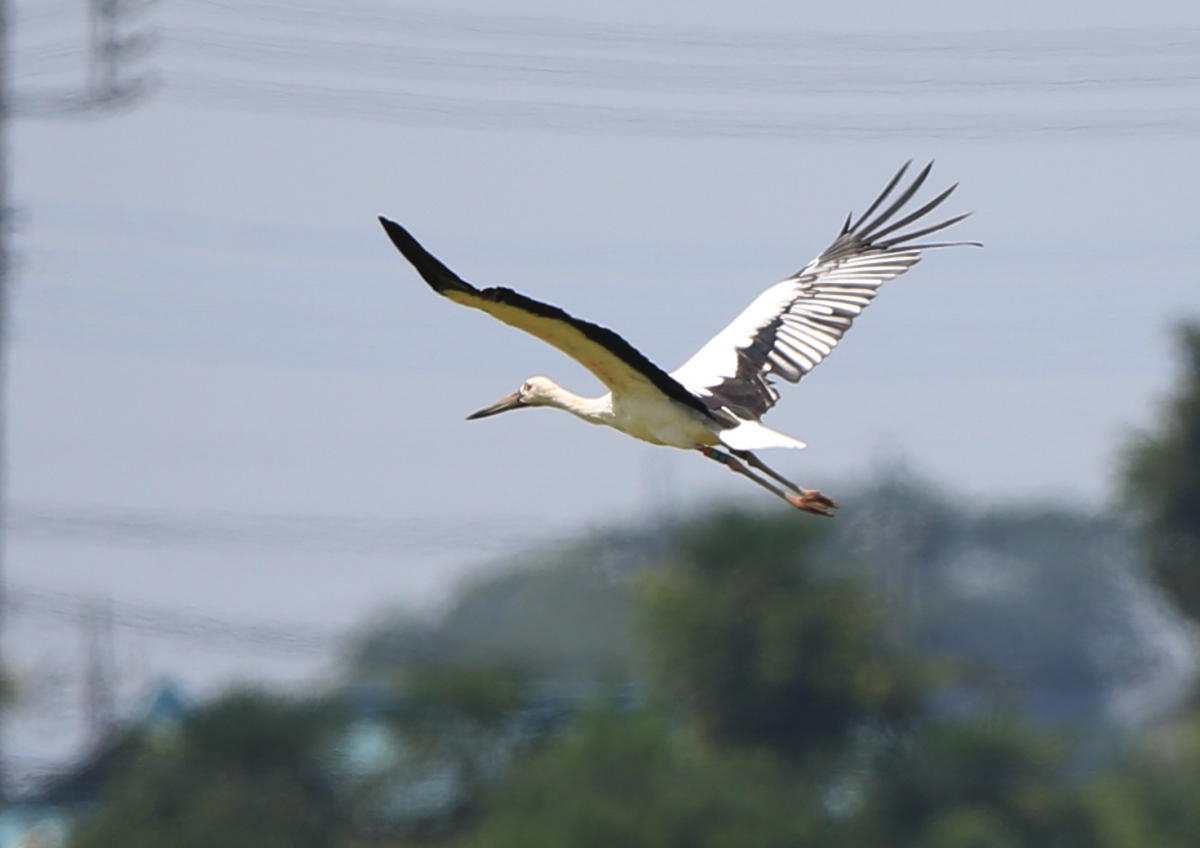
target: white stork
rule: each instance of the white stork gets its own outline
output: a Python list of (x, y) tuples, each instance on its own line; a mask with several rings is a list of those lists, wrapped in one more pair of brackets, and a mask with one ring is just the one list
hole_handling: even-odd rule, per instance
[[(765, 465), (750, 451), (768, 448), (804, 448), (805, 443), (762, 426), (760, 419), (780, 397), (770, 378), (777, 377), (795, 383), (831, 353), (856, 316), (873, 300), (880, 285), (904, 272), (919, 260), (922, 249), (975, 243), (913, 243), (968, 216), (960, 215), (932, 225), (900, 233), (942, 204), (957, 186), (950, 187), (917, 209), (897, 217), (926, 180), (931, 162), (880, 212), (911, 164), (905, 164), (861, 217), (849, 216), (835, 241), (803, 269), (764, 291), (739, 316), (671, 375), (663, 371), (616, 333), (504, 287), (476, 289), (424, 249), (402, 226), (381, 217), (380, 222), (396, 247), (435, 291), (457, 303), (479, 309), (550, 344), (587, 367), (610, 391), (600, 398), (580, 397), (542, 376), (529, 377), (516, 392), (467, 417), (473, 420), (524, 407), (548, 406), (564, 410), (590, 423), (609, 426), (652, 444), (700, 451), (802, 510), (829, 517), (838, 503), (816, 491), (799, 487)], [(750, 470), (764, 473), (773, 483)]]

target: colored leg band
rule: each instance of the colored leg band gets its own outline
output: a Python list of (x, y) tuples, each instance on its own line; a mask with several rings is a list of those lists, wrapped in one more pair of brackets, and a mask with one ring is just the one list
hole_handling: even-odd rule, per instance
[(730, 455), (726, 454), (711, 447), (706, 446), (701, 448), (701, 451), (704, 456), (724, 464), (728, 465), (731, 459)]

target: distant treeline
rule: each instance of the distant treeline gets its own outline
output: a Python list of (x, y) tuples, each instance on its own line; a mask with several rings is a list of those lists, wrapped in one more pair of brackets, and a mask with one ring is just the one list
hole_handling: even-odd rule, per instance
[(1200, 328), (1181, 330), (1186, 370), (1155, 428), (1136, 437), (1124, 454), (1119, 495), (1110, 511), (1088, 512), (1055, 507), (971, 508), (899, 474), (865, 488), (833, 523), (785, 512), (717, 509), (651, 527), (620, 529), (524, 556), (466, 588), (438, 619), (383, 616), (362, 630), (345, 662), (343, 682), (317, 697), (240, 692), (123, 731), (85, 767), (45, 788), (39, 801), (78, 813), (71, 846), (453, 846), (457, 848), (851, 848), (1200, 848), (1200, 724), (1189, 635), (1200, 612)]

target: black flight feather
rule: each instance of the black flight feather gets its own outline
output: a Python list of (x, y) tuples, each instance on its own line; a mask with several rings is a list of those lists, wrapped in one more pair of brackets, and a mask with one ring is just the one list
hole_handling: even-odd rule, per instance
[(393, 243), (431, 287), (441, 295), (452, 290), (474, 295), (482, 299), (509, 306), (537, 316), (566, 323), (574, 328), (591, 341), (605, 348), (618, 358), (643, 375), (664, 395), (709, 417), (715, 417), (706, 404), (612, 330), (574, 317), (560, 308), (535, 300), (508, 288), (494, 287), (480, 290), (463, 280), (424, 248), (402, 226), (380, 216), (380, 222)]

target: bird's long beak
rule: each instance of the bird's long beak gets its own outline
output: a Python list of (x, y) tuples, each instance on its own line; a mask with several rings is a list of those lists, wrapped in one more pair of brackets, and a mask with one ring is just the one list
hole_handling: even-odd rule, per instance
[(521, 400), (519, 392), (514, 392), (491, 405), (472, 414), (466, 417), (468, 421), (491, 416), (506, 411), (519, 408), (526, 406)]

